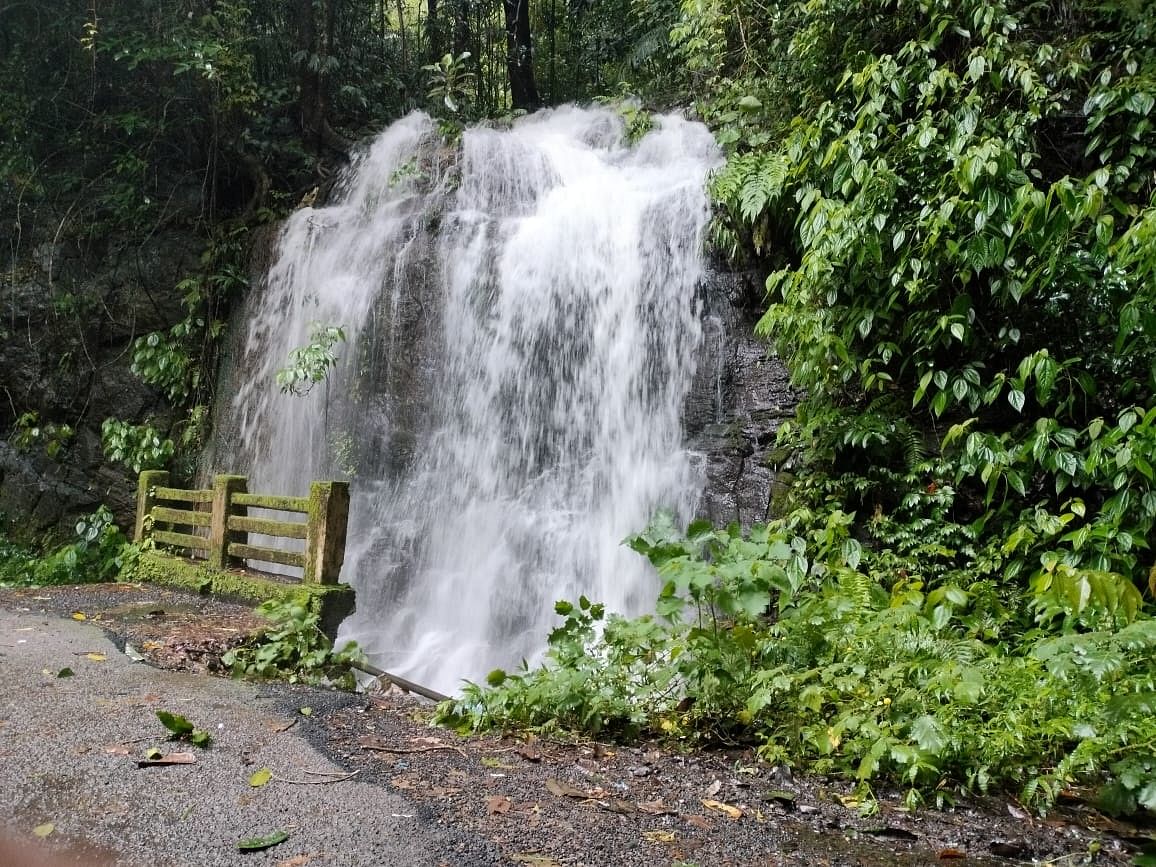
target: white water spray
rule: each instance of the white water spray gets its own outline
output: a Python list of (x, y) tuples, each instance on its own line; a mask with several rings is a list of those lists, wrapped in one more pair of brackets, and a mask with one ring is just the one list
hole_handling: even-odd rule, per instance
[[(584, 594), (614, 610), (636, 614), (652, 602), (656, 586), (648, 564), (620, 544), (663, 506), (689, 516), (702, 484), (693, 457), (683, 447), (680, 417), (701, 335), (694, 293), (703, 271), (702, 234), (709, 215), (704, 178), (720, 157), (706, 128), (668, 115), (634, 147), (626, 145), (620, 118), (609, 110), (564, 108), (522, 119), (511, 130), (466, 130), (459, 154), (441, 145), (429, 118), (415, 114), (391, 126), (352, 168), (338, 205), (298, 211), (285, 227), (267, 284), (248, 315), (242, 386), (233, 399), (228, 428), (253, 490), (302, 493), (311, 479), (351, 472), (353, 504), (344, 578), (357, 588), (357, 612), (342, 628), (383, 666), (443, 690), (538, 654), (556, 620), (552, 602)], [(274, 378), (291, 349), (306, 343), (313, 323), (342, 325), (348, 336), (337, 371), (304, 398), (279, 394)]]

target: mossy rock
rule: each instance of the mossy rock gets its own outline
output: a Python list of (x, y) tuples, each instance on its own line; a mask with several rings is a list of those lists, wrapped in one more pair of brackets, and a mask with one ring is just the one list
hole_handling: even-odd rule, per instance
[(347, 584), (323, 585), (281, 582), (255, 573), (214, 569), (203, 562), (170, 555), (155, 551), (144, 551), (140, 556), (136, 566), (129, 574), (122, 574), (118, 580), (151, 583), (188, 592), (256, 605), (269, 600), (301, 604), (320, 614), (320, 626), (327, 636), (334, 637), (340, 624), (354, 610), (355, 596), (353, 588)]

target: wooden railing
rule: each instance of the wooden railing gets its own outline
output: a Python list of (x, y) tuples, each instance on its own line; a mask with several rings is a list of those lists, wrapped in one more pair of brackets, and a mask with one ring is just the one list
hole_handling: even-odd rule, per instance
[[(135, 540), (152, 539), (158, 544), (177, 548), (207, 560), (210, 566), (220, 568), (243, 566), (245, 559), (303, 568), (303, 583), (337, 584), (344, 557), (349, 505), (348, 482), (313, 482), (307, 498), (248, 493), (246, 476), (216, 475), (212, 488), (191, 490), (168, 487), (169, 475), (163, 471), (144, 471), (139, 476)], [(303, 551), (249, 544), (248, 533), (305, 541)], [(249, 507), (305, 516), (303, 520), (279, 519), (248, 516)]]

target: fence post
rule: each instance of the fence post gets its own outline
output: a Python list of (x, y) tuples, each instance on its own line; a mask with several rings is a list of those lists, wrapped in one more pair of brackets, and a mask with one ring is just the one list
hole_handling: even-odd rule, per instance
[(310, 489), (306, 545), (306, 563), (302, 582), (328, 585), (337, 584), (344, 557), (349, 507), (349, 490), (347, 482), (313, 482)]
[(244, 541), (238, 532), (228, 530), (228, 518), (233, 512), (232, 498), (235, 494), (247, 492), (247, 477), (235, 475), (218, 475), (214, 477), (208, 560), (211, 567), (224, 568), (232, 562), (227, 549), (231, 542)]
[(144, 540), (146, 533), (147, 519), (156, 501), (155, 494), (155, 487), (168, 485), (169, 473), (165, 471), (155, 470), (149, 470), (140, 472), (138, 483), (136, 520), (134, 531), (134, 541), (139, 543)]

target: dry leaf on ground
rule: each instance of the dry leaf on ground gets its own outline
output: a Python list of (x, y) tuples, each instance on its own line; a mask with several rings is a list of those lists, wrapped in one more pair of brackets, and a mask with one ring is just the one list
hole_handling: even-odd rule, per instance
[(512, 803), (509, 797), (498, 795), (487, 798), (486, 807), (487, 814), (492, 815), (498, 814), (503, 815), (509, 812)]
[(583, 799), (591, 797), (590, 793), (553, 778), (546, 778), (545, 785), (548, 791), (556, 796)]
[(137, 765), (142, 768), (146, 767), (176, 765), (185, 765), (197, 763), (196, 755), (190, 752), (180, 752), (141, 759), (137, 761)]
[(701, 802), (705, 808), (723, 813), (733, 820), (741, 819), (743, 812), (740, 808), (715, 800), (705, 799)]

